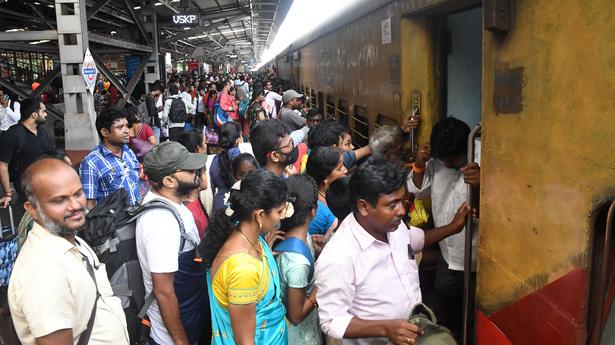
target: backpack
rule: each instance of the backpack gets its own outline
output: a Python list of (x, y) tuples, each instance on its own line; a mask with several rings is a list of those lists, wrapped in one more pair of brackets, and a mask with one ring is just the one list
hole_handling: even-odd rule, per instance
[(171, 105), (169, 113), (169, 118), (171, 122), (176, 123), (180, 123), (184, 122), (188, 119), (188, 115), (186, 111), (186, 106), (182, 98), (178, 97), (173, 99)]
[(239, 104), (238, 109), (238, 113), (241, 118), (245, 118), (245, 114), (247, 109), (249, 105), (252, 94), (253, 93), (248, 93), (242, 100)]
[(175, 208), (164, 200), (156, 199), (139, 206), (130, 206), (130, 199), (128, 193), (123, 189), (119, 189), (94, 207), (86, 216), (86, 226), (81, 237), (90, 245), (97, 255), (100, 262), (105, 264), (109, 280), (115, 296), (120, 298), (125, 314), (131, 344), (147, 344), (149, 333), (148, 322), (145, 318), (146, 312), (155, 299), (153, 293), (146, 297), (141, 267), (138, 259), (136, 243), (136, 221), (138, 217), (151, 210), (162, 209), (169, 211), (175, 218), (179, 225), (181, 235), (180, 254), (186, 241), (185, 228), (181, 217)]
[(310, 263), (310, 269), (308, 277), (308, 282), (311, 282), (314, 274), (314, 258), (310, 250), (306, 244), (301, 240), (294, 237), (290, 237), (278, 243), (274, 248), (274, 252), (291, 252), (303, 255)]

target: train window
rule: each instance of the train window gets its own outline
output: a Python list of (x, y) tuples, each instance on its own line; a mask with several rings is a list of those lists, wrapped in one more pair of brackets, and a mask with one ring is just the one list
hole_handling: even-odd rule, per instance
[(317, 102), (319, 111), (324, 114), (324, 95), (322, 92), (318, 92), (317, 97)]
[(338, 105), (338, 115), (339, 123), (345, 127), (348, 127), (349, 123), (349, 109), (348, 102), (345, 101), (340, 99)]
[(397, 126), (399, 125), (398, 121), (397, 121), (392, 118), (382, 114), (378, 114), (377, 116), (376, 123), (375, 123), (377, 127), (388, 126)]
[(325, 117), (328, 121), (330, 119), (335, 119), (335, 101), (333, 96), (329, 95), (328, 97), (327, 95), (327, 100), (325, 109), (324, 113)]
[(354, 106), (354, 113), (352, 117), (353, 121), (353, 127), (351, 128), (353, 140), (353, 144), (357, 147), (362, 147), (367, 145), (369, 140), (369, 119), (366, 107), (358, 106)]
[(311, 108), (312, 106), (311, 98), (310, 95), (310, 91), (309, 87), (305, 87), (305, 91), (303, 93), (305, 97), (305, 102), (304, 102), (306, 107)]
[(317, 105), (317, 98), (316, 91), (313, 89), (311, 89), (310, 92), (310, 99), (311, 107), (316, 107)]

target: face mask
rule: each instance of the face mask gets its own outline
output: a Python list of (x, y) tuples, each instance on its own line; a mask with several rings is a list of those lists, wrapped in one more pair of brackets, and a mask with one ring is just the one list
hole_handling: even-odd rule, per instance
[(283, 162), (285, 166), (290, 165), (296, 162), (298, 158), (298, 148), (296, 145), (293, 150), (291, 152), (287, 153), (282, 153), (284, 154), (286, 158), (285, 162)]

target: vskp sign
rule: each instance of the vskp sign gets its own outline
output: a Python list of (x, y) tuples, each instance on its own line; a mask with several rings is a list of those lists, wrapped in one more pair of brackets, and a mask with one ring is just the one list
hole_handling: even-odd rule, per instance
[(197, 13), (189, 13), (187, 14), (177, 14), (172, 16), (172, 21), (174, 25), (187, 27), (194, 26), (199, 26), (199, 14)]

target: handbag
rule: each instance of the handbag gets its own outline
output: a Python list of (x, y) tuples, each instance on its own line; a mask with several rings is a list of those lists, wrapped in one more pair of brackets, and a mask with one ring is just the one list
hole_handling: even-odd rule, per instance
[(18, 252), (18, 244), (17, 231), (15, 227), (12, 208), (9, 204), (8, 209), (10, 223), (10, 227), (4, 226), (0, 223), (0, 286), (8, 286), (10, 277)]
[(139, 138), (139, 134), (140, 135), (143, 129), (143, 125), (141, 125), (140, 129), (134, 138), (130, 138), (130, 146), (136, 155), (139, 162), (142, 162), (146, 154), (152, 150), (153, 146), (149, 141)]
[(219, 137), (215, 129), (205, 126), (203, 130), (204, 132), (204, 137), (205, 137), (208, 144), (214, 145), (218, 145), (219, 141)]
[[(451, 332), (445, 327), (437, 324), (437, 319), (433, 311), (423, 303), (417, 303), (412, 309), (408, 322), (416, 325), (424, 332), (416, 338), (416, 345), (458, 345)], [(386, 345), (393, 344), (390, 340)]]
[(214, 106), (214, 124), (217, 128), (221, 128), (223, 124), (229, 121), (229, 115), (222, 108), (218, 102)]

